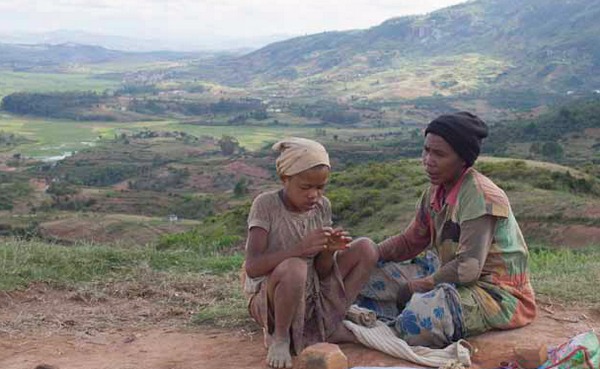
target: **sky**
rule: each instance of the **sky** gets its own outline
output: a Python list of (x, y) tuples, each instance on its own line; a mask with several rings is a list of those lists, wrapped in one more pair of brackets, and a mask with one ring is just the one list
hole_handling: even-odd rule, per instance
[(99, 34), (124, 36), (146, 39), (183, 40), (219, 38), (251, 38), (278, 35), (303, 35), (328, 31), (370, 28), (390, 18), (404, 15), (421, 14), (459, 3), (465, 0), (421, 0), (417, 1), (399, 0), (0, 0), (0, 33), (7, 34), (18, 32), (39, 33), (60, 30), (76, 30)]

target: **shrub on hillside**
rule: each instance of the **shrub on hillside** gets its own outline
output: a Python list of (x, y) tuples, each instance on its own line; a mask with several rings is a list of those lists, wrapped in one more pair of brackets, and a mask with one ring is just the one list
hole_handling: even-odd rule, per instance
[[(517, 160), (509, 160), (501, 162), (481, 162), (476, 165), (477, 169), (486, 175), (491, 177), (497, 184), (503, 183), (510, 184), (514, 186), (523, 185), (530, 185), (535, 188), (550, 190), (565, 191), (573, 193), (584, 194), (596, 196), (600, 196), (600, 180), (593, 177), (576, 177), (572, 175), (570, 171), (561, 172), (542, 168), (537, 168), (533, 169), (526, 162)], [(500, 186), (507, 190), (506, 186)]]
[(52, 182), (48, 188), (47, 187), (46, 193), (56, 196), (61, 196), (72, 195), (78, 193), (79, 190), (74, 186), (68, 183), (62, 182)]
[(157, 248), (161, 249), (192, 249), (205, 254), (211, 254), (226, 253), (234, 246), (239, 245), (246, 236), (246, 221), (250, 207), (250, 203), (246, 203), (229, 210), (204, 219), (202, 225), (197, 227), (191, 231), (174, 234), (168, 234), (160, 237)]

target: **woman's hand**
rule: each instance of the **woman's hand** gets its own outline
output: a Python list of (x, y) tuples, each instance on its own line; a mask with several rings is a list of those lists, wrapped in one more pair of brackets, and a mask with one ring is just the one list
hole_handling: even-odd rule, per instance
[(418, 279), (410, 280), (406, 283), (402, 283), (400, 286), (397, 297), (397, 305), (403, 308), (409, 301), (414, 293), (424, 293), (432, 290), (436, 287), (432, 276), (429, 276), (424, 278)]
[(430, 291), (434, 289), (435, 288), (435, 284), (432, 276), (427, 276), (427, 277), (419, 279), (409, 281), (408, 285), (409, 285), (410, 292), (413, 293), (417, 292), (422, 293)]

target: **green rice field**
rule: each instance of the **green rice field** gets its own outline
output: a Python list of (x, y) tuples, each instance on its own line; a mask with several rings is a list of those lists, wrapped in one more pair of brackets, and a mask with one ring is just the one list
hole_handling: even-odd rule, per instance
[(114, 89), (120, 86), (120, 81), (114, 81), (94, 78), (92, 74), (42, 73), (28, 73), (22, 72), (0, 71), (0, 98), (6, 95), (16, 92), (47, 92), (51, 91), (55, 92), (74, 91), (91, 91), (102, 92), (108, 89)]

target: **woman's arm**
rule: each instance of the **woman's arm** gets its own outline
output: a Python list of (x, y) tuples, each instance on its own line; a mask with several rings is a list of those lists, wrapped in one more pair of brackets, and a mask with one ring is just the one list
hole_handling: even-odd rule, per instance
[(425, 249), (430, 243), (430, 231), (428, 225), (422, 224), (416, 216), (407, 229), (401, 234), (388, 238), (376, 246), (379, 253), (379, 260), (386, 261), (402, 261), (409, 260), (415, 257)]
[(479, 278), (493, 241), (494, 234), (497, 218), (490, 215), (484, 215), (484, 216), (461, 223), (461, 227), (458, 250), (455, 258), (441, 267), (437, 272), (430, 276), (420, 279), (414, 280), (409, 282), (409, 287), (412, 293), (417, 292), (426, 292), (433, 289), (438, 283), (453, 283), (459, 285), (468, 285), (476, 282)]
[(491, 215), (485, 215), (472, 220), (466, 221), (461, 224), (461, 229), (458, 250), (455, 258), (439, 269), (433, 276), (434, 284), (443, 283), (453, 283), (461, 285), (467, 285), (476, 282), (479, 278), (493, 241), (497, 218)]

